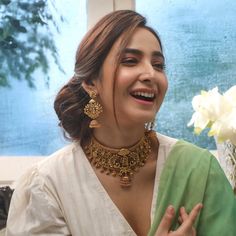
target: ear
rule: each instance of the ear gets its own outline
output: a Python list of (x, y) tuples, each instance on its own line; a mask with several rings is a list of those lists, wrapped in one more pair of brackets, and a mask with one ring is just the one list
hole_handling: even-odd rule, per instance
[(84, 89), (89, 95), (91, 91), (93, 91), (97, 93), (98, 91), (97, 92), (96, 82), (95, 84), (93, 80), (92, 82), (88, 84), (88, 83), (85, 82), (87, 81), (83, 81), (82, 84), (83, 89)]

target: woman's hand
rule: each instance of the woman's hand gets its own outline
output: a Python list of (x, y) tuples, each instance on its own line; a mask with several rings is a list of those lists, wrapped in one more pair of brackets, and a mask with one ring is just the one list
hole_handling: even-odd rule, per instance
[(192, 210), (188, 215), (184, 207), (180, 207), (180, 213), (179, 220), (181, 224), (181, 226), (175, 231), (170, 231), (170, 226), (171, 228), (172, 221), (175, 215), (175, 211), (173, 206), (169, 206), (166, 211), (160, 223), (156, 232), (155, 236), (196, 236), (196, 231), (193, 225), (200, 211), (203, 206), (200, 202)]

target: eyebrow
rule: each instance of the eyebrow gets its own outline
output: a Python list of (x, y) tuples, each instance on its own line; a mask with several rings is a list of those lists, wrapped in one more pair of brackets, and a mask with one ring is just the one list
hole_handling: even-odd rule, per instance
[[(144, 54), (143, 53), (141, 50), (137, 49), (129, 48), (125, 48), (123, 53), (130, 53), (135, 54), (140, 56)], [(155, 51), (151, 54), (156, 57), (160, 57), (164, 60), (165, 60), (164, 55), (159, 51)]]

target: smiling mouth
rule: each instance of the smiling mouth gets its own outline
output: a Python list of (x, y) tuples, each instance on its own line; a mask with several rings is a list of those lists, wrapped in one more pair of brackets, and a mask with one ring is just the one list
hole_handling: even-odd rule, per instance
[(146, 92), (134, 92), (130, 94), (132, 95), (131, 96), (135, 98), (140, 100), (145, 101), (153, 102), (155, 98), (155, 94), (154, 93)]

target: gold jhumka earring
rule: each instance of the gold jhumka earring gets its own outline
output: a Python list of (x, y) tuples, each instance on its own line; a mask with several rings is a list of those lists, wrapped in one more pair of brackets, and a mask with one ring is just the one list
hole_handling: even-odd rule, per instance
[(88, 117), (92, 119), (89, 125), (89, 128), (98, 128), (102, 125), (96, 120), (103, 111), (102, 105), (98, 103), (95, 99), (97, 95), (98, 94), (94, 91), (90, 91), (89, 94), (90, 98), (89, 102), (84, 108), (84, 112)]

